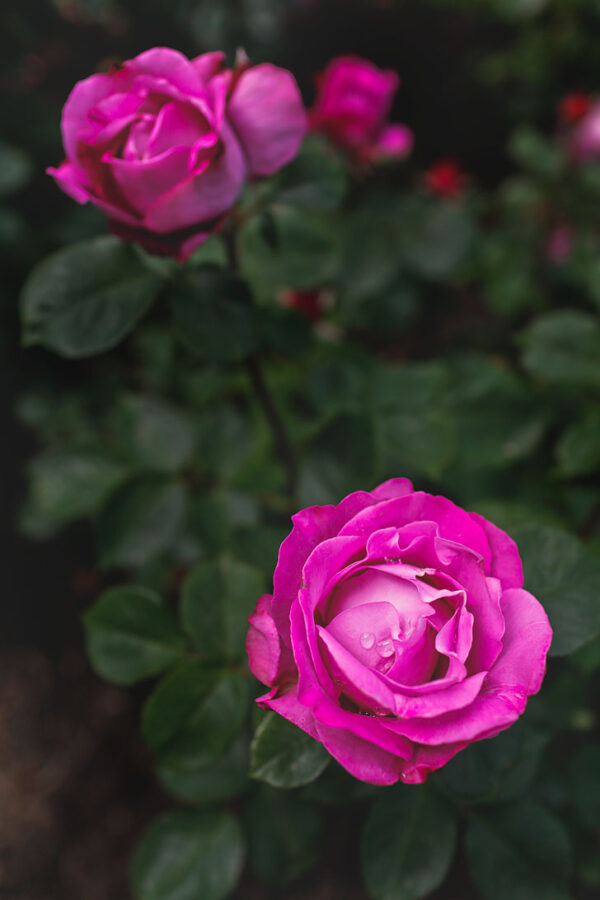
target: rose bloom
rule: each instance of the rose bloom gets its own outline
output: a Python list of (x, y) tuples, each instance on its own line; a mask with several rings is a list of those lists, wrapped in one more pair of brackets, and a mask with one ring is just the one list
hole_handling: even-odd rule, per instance
[(345, 150), (359, 162), (374, 162), (382, 159), (399, 158), (409, 155), (413, 144), (413, 134), (407, 126), (399, 123), (391, 124), (387, 121), (400, 80), (397, 74), (390, 70), (382, 70), (369, 61), (353, 56), (342, 56), (332, 60), (318, 79), (318, 91), (316, 101), (310, 113), (310, 123), (313, 130), (326, 134), (332, 142)]
[(307, 289), (305, 290), (295, 290), (283, 291), (281, 295), (281, 301), (284, 306), (291, 309), (295, 309), (312, 322), (317, 322), (322, 316), (324, 309), (325, 301), (324, 292), (319, 289)]
[(559, 265), (567, 262), (572, 254), (575, 241), (575, 234), (573, 228), (567, 224), (562, 224), (554, 227), (546, 238), (544, 249), (546, 258), (552, 263)]
[(425, 185), (430, 192), (439, 196), (448, 198), (460, 196), (464, 189), (466, 181), (466, 177), (459, 163), (453, 159), (442, 159), (433, 164), (425, 173), (424, 177)]
[(572, 124), (579, 121), (586, 115), (590, 108), (592, 100), (589, 94), (581, 92), (573, 92), (564, 96), (559, 103), (558, 108), (558, 113), (560, 120), (567, 124)]
[(293, 529), (280, 548), (272, 595), (262, 595), (251, 618), (247, 644), (250, 669), (270, 690), (257, 700), (261, 707), (275, 711), (318, 740), (356, 778), (376, 784), (419, 783), (473, 741), (496, 736), (523, 713), (528, 697), (540, 690), (552, 633), (544, 608), (523, 586), (523, 574), (518, 549), (509, 536), (479, 515), (466, 512), (443, 497), (413, 491), (410, 481), (400, 478), (387, 481), (372, 492), (354, 492), (336, 506), (310, 507), (293, 516)]
[(122, 238), (135, 240), (151, 252), (186, 259), (222, 221), (238, 197), (247, 178), (271, 175), (296, 156), (306, 129), (306, 116), (299, 90), (291, 72), (268, 64), (253, 66), (244, 61), (232, 70), (224, 68), (224, 53), (210, 52), (191, 60), (170, 48), (153, 48), (106, 74), (96, 74), (76, 84), (65, 104), (62, 117), (62, 134), (67, 160), (57, 169), (48, 169), (62, 189), (81, 204), (90, 201), (108, 215), (111, 230)]
[(566, 137), (567, 146), (573, 159), (579, 163), (585, 163), (600, 160), (600, 100), (594, 99), (590, 104), (588, 111), (584, 114), (568, 133)]

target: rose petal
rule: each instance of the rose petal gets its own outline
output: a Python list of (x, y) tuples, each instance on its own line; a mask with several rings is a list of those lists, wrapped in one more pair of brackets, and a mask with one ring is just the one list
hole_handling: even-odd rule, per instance
[(290, 72), (269, 64), (262, 64), (248, 69), (241, 75), (235, 87), (227, 108), (227, 117), (237, 134), (247, 159), (249, 172), (253, 176), (271, 175), (296, 156), (306, 131), (306, 115), (297, 84)]
[(83, 204), (91, 199), (88, 189), (84, 184), (87, 178), (80, 168), (69, 162), (65, 161), (57, 168), (50, 167), (46, 169), (47, 174), (51, 175), (63, 191), (79, 203)]
[(111, 75), (97, 74), (76, 83), (69, 96), (63, 109), (61, 123), (61, 128), (66, 156), (71, 162), (75, 162), (77, 158), (77, 149), (81, 134), (88, 126), (88, 111), (101, 100), (109, 96), (115, 89), (115, 81)]
[(523, 584), (523, 569), (517, 545), (509, 535), (483, 517), (475, 513), (470, 513), (471, 518), (479, 525), (486, 535), (492, 554), (489, 574), (499, 578), (504, 588), (521, 588)]
[(490, 684), (501, 686), (507, 684), (515, 684), (521, 687), (527, 695), (535, 694), (539, 690), (546, 671), (546, 657), (552, 641), (552, 631), (546, 612), (534, 596), (522, 589), (509, 589), (502, 594), (501, 604), (506, 626), (504, 635), (502, 652), (490, 673)]
[(416, 747), (414, 756), (411, 760), (403, 764), (401, 774), (402, 782), (409, 784), (420, 784), (424, 782), (429, 774), (443, 766), (459, 752), (466, 747), (468, 742), (459, 742), (451, 744), (441, 745), (435, 747), (421, 746)]
[(108, 160), (115, 180), (128, 204), (135, 208), (141, 216), (168, 191), (187, 177), (190, 151), (188, 147), (173, 147), (160, 156), (156, 156), (145, 160), (126, 160), (114, 158)]
[(149, 230), (164, 233), (193, 225), (216, 218), (230, 209), (240, 193), (245, 175), (245, 165), (242, 153), (236, 139), (225, 126), (221, 136), (224, 143), (224, 150), (219, 160), (212, 163), (204, 173), (188, 177), (159, 199), (147, 212), (144, 223)]
[(324, 660), (334, 683), (339, 689), (362, 709), (379, 714), (395, 714), (395, 701), (393, 692), (387, 687), (373, 670), (360, 661), (327, 630), (319, 626), (317, 630)]
[(391, 753), (385, 751), (366, 740), (350, 733), (345, 730), (328, 726), (320, 722), (316, 722), (316, 727), (319, 738), (329, 752), (350, 774), (359, 779), (366, 782), (379, 785), (390, 785), (398, 781), (401, 767), (401, 760)]

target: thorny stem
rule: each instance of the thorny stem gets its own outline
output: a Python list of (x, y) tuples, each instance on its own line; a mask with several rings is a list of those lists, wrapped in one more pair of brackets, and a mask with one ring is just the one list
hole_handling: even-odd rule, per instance
[[(297, 465), (295, 452), (282, 419), (266, 382), (260, 360), (257, 354), (252, 354), (243, 362), (256, 397), (262, 409), (272, 434), (276, 451), (286, 472), (286, 491), (291, 500), (295, 496), (297, 484)], [(222, 234), (230, 268), (234, 273), (239, 273), (239, 266), (235, 230), (231, 228)]]

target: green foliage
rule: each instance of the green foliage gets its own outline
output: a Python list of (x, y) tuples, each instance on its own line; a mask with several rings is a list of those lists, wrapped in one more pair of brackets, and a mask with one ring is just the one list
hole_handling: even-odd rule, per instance
[(520, 722), (491, 740), (479, 741), (471, 745), (449, 762), (439, 773), (439, 783), (457, 802), (475, 805), (496, 803), (519, 798), (531, 783), (536, 773), (541, 754), (548, 741), (548, 735), (527, 726), (524, 722)]
[(161, 279), (144, 267), (138, 255), (127, 245), (111, 237), (102, 237), (63, 249), (44, 260), (33, 270), (24, 286), (21, 298), (23, 341), (26, 346), (40, 344), (66, 357), (73, 358), (89, 356), (110, 349), (121, 341), (149, 309), (161, 286)]
[(98, 519), (98, 550), (101, 564), (106, 567), (127, 566), (142, 566), (171, 545), (179, 533), (183, 520), (185, 508), (185, 494), (180, 484), (153, 477), (145, 477), (130, 483), (113, 495)]
[(182, 624), (202, 658), (209, 660), (235, 660), (241, 657), (244, 651), (248, 617), (263, 589), (263, 576), (256, 568), (224, 555), (219, 559), (200, 562), (192, 571), (183, 585), (181, 604)]
[(108, 589), (85, 614), (84, 620), (88, 653), (93, 666), (99, 675), (116, 684), (129, 685), (159, 673), (178, 660), (184, 650), (184, 639), (173, 615), (163, 604), (159, 596), (153, 592), (139, 587), (129, 585)]
[(263, 785), (252, 797), (248, 806), (247, 819), (248, 837), (251, 865), (258, 876), (267, 882), (282, 885), (298, 877), (314, 864), (322, 848), (322, 825), (319, 813), (314, 805), (301, 799), (296, 795), (291, 795)]
[(387, 789), (373, 805), (368, 817), (363, 835), (361, 853), (363, 871), (369, 895), (375, 900), (417, 900), (426, 896), (442, 883), (452, 861), (456, 839), (456, 823), (451, 812), (442, 799), (430, 788), (402, 786)]
[(198, 661), (190, 660), (180, 665), (163, 679), (148, 700), (144, 708), (142, 720), (143, 735), (161, 768), (191, 772), (211, 766), (221, 761), (241, 731), (247, 713), (248, 699), (247, 685), (243, 677), (232, 672), (206, 667)]
[(250, 749), (250, 775), (277, 788), (293, 788), (308, 784), (320, 776), (331, 759), (324, 746), (295, 726), (274, 713), (268, 713), (257, 728)]
[(243, 360), (256, 348), (258, 341), (256, 319), (247, 285), (239, 278), (225, 269), (212, 265), (206, 265), (183, 275), (175, 285), (172, 298), (175, 330), (181, 341), (203, 360), (210, 362), (237, 362)]
[(496, 809), (473, 818), (469, 824), (466, 837), (467, 848), (474, 879), (486, 900), (515, 900), (536, 900), (541, 896), (550, 900), (567, 900), (571, 895), (568, 889), (568, 880), (570, 868), (570, 848), (567, 834), (560, 821), (546, 809), (529, 801)]
[(546, 526), (524, 525), (513, 529), (512, 535), (517, 542), (524, 565), (525, 585), (540, 600), (547, 612), (554, 631), (554, 635), (550, 653), (558, 656), (568, 654), (600, 634), (600, 606), (597, 601), (600, 584), (600, 561), (574, 537), (560, 529)]
[(223, 900), (235, 886), (241, 874), (245, 852), (241, 830), (235, 818), (226, 812), (203, 812), (187, 810), (166, 813), (152, 824), (145, 833), (137, 850), (133, 864), (133, 883), (136, 900), (199, 900)]

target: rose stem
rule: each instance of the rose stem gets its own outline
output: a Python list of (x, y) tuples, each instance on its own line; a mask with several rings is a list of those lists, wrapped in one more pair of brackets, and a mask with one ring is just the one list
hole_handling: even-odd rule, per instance
[[(250, 354), (243, 362), (256, 397), (263, 411), (271, 431), (275, 447), (286, 473), (286, 492), (291, 499), (295, 497), (297, 482), (297, 464), (294, 449), (266, 381), (258, 354)], [(239, 271), (236, 237), (233, 226), (222, 233), (224, 243), (230, 268), (237, 275)]]

